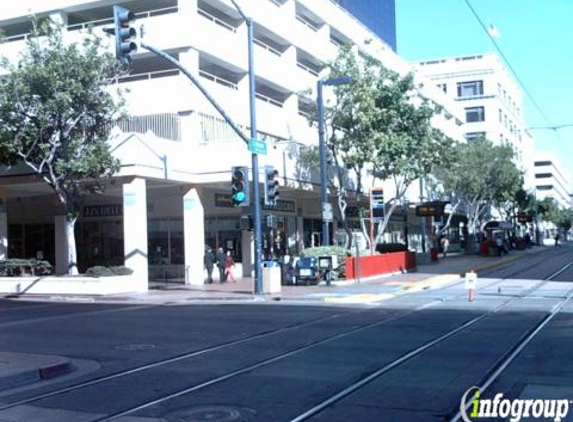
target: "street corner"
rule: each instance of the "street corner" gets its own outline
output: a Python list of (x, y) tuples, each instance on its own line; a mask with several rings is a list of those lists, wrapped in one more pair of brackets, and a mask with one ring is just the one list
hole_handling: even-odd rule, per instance
[(50, 379), (73, 372), (74, 368), (69, 358), (51, 355), (41, 355), (17, 353), (0, 352), (0, 363), (1, 367), (0, 374), (0, 391), (25, 385), (34, 383), (43, 380)]

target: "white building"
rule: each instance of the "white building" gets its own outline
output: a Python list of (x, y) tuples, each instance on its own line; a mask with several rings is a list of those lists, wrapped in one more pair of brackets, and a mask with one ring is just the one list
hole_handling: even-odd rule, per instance
[(561, 208), (570, 208), (573, 204), (571, 198), (572, 185), (571, 184), (571, 176), (552, 152), (536, 152), (534, 164), (535, 172), (535, 192), (537, 201), (546, 198), (552, 198), (558, 203)]
[[(76, 232), (80, 270), (93, 265), (126, 264), (145, 280), (165, 276), (199, 284), (203, 282), (203, 245), (208, 244), (231, 250), (238, 261), (242, 261), (244, 275), (251, 274), (253, 233), (242, 226), (240, 216), (249, 210), (229, 204), (231, 166), (251, 166), (251, 156), (246, 146), (188, 79), (169, 63), (141, 49), (134, 57), (131, 74), (118, 82), (130, 91), (126, 96), (132, 119), (119, 125), (123, 132), (112, 140), (113, 153), (122, 161), (121, 171), (112, 179), (104, 195), (88, 198), (83, 206)], [(335, 56), (341, 44), (355, 44), (363, 52), (379, 58), (386, 66), (403, 74), (411, 67), (356, 19), (331, 0), (250, 0), (241, 2), (246, 13), (254, 19), (256, 86), (256, 107), (259, 137), (268, 141), (268, 155), (259, 157), (259, 166), (273, 165), (279, 170), (281, 181), (281, 199), (275, 209), (263, 211), (278, 216), (278, 228), (265, 231), (263, 248), (273, 245), (283, 253), (297, 253), (303, 247), (318, 243), (321, 231), (318, 175), (301, 168), (298, 158), (299, 144), (317, 144), (317, 129), (308, 125), (306, 116), (315, 97), (298, 94), (315, 86), (323, 65)], [(23, 1), (0, 9), (0, 26), (7, 39), (0, 47), (0, 55), (15, 59), (24, 46), (24, 40), (31, 27), (29, 14), (54, 17), (67, 25), (69, 41), (79, 40), (86, 26), (100, 27), (111, 24), (112, 4), (120, 4), (136, 13), (137, 25), (145, 27), (145, 41), (172, 54), (191, 71), (234, 120), (246, 130), (249, 123), (247, 63), (247, 27), (229, 0), (155, 0), (135, 1), (81, 0), (52, 0), (48, 1)], [(51, 191), (29, 172), (12, 171), (0, 176), (7, 212), (0, 215), (0, 236), (8, 240), (8, 257), (42, 256), (56, 263), (57, 273), (65, 272), (67, 265), (64, 221), (54, 203)], [(460, 138), (462, 121), (456, 105), (433, 87), (428, 87), (423, 94), (445, 107), (434, 123), (453, 137)]]
[(482, 135), (496, 144), (509, 144), (515, 149), (517, 165), (525, 172), (525, 188), (533, 188), (533, 154), (534, 142), (532, 134), (527, 130), (523, 118), (522, 94), (517, 84), (496, 54), (489, 53), (479, 55), (434, 59), (416, 63), (417, 69), (448, 96), (458, 102), (465, 112), (465, 138), (470, 140)]

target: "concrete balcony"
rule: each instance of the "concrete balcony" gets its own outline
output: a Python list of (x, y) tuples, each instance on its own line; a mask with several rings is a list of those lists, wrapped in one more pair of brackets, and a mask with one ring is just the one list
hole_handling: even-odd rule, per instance
[(319, 78), (319, 74), (315, 71), (303, 65), (303, 64), (298, 63), (292, 74), (293, 91), (298, 92), (305, 91), (309, 89), (314, 93), (316, 88), (317, 79)]
[(304, 50), (321, 61), (326, 62), (334, 56), (332, 54), (334, 49), (329, 39), (325, 34), (325, 30), (323, 29), (316, 30), (312, 28), (307, 24), (296, 18), (292, 24), (292, 36), (295, 46), (304, 47)]
[(270, 47), (255, 41), (254, 52), (254, 67), (257, 75), (268, 81), (284, 87), (290, 90), (294, 90), (293, 80), (287, 75), (292, 75), (295, 70), (294, 61), (292, 55), (279, 52)]
[(189, 39), (193, 47), (202, 52), (206, 52), (212, 56), (224, 58), (229, 63), (246, 71), (247, 67), (247, 38), (245, 25), (235, 28), (221, 21), (205, 12), (202, 12), (194, 17), (193, 22), (187, 25), (190, 30)]

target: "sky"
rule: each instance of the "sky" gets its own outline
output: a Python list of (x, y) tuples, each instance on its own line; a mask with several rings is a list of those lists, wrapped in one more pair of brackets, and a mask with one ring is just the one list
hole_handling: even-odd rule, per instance
[[(525, 126), (530, 128), (571, 124), (571, 127), (558, 130), (533, 130), (536, 150), (554, 151), (569, 174), (573, 174), (573, 50), (573, 0), (467, 0), (487, 27), (493, 24), (500, 36), (496, 41), (525, 87), (546, 117), (541, 114), (521, 85)], [(396, 0), (397, 53), (408, 62), (442, 57), (498, 52), (467, 4), (466, 0)]]

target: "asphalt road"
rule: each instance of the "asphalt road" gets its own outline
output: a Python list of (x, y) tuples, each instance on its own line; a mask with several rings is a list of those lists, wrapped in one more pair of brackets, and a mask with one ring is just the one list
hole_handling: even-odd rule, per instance
[[(573, 360), (573, 304), (569, 300), (555, 315), (550, 314), (573, 290), (573, 250), (563, 247), (481, 274), (476, 301), (469, 303), (464, 285), (458, 282), (443, 288), (398, 297), (373, 306), (288, 305), (284, 303), (141, 306), (0, 301), (0, 351), (64, 356), (73, 360), (76, 370), (67, 375), (10, 390), (0, 390), (0, 422), (99, 422), (115, 420), (125, 422), (273, 421), (447, 421), (456, 416), (463, 393), (473, 386), (480, 386), (522, 343), (523, 347), (483, 392), (483, 398), (502, 392), (506, 398), (573, 398)], [(573, 421), (573, 408), (564, 420)], [(537, 327), (540, 331), (523, 343)]]

